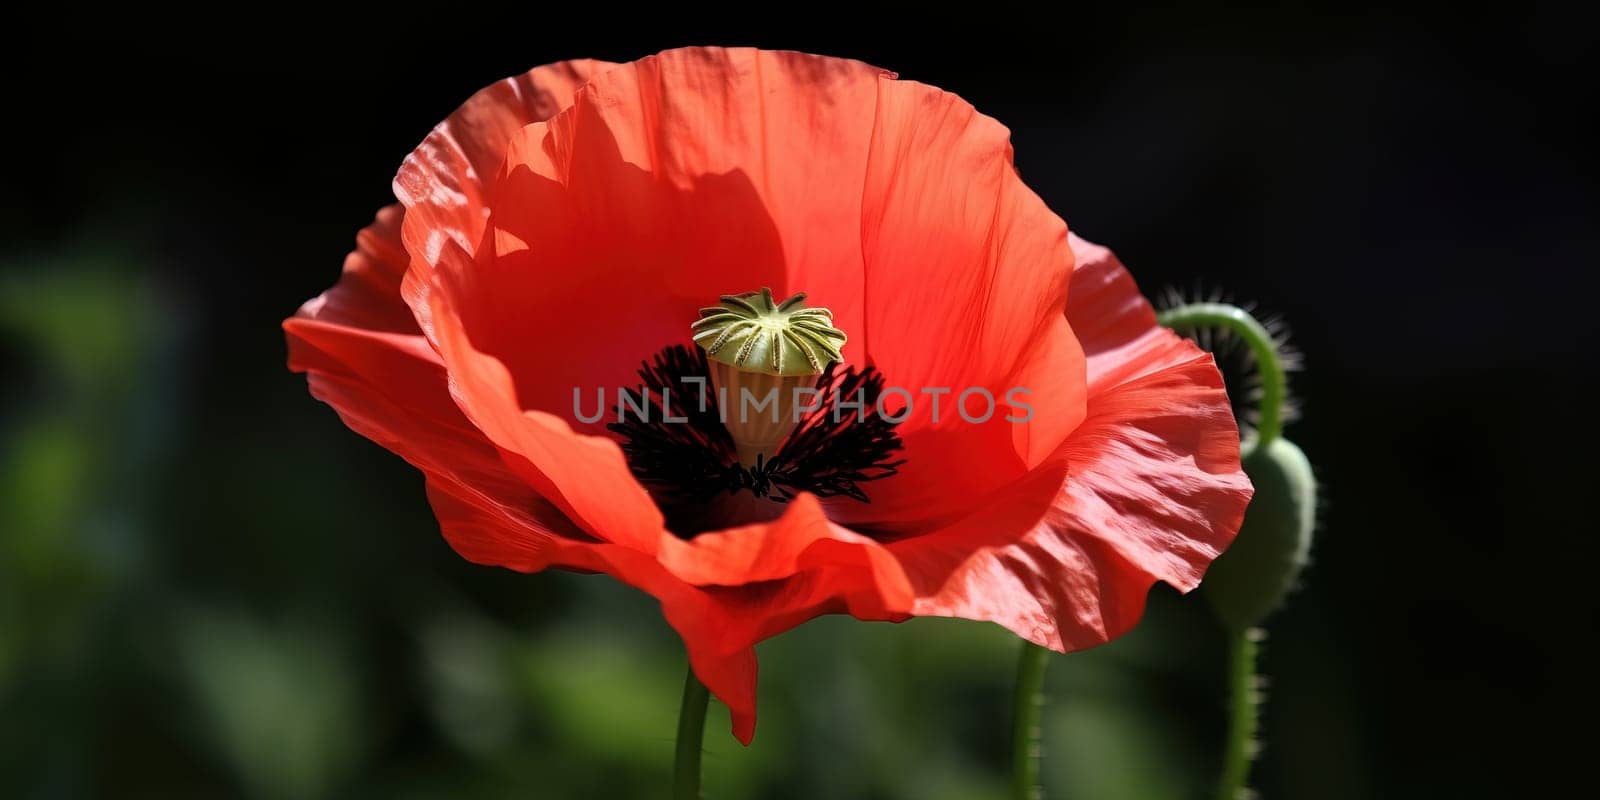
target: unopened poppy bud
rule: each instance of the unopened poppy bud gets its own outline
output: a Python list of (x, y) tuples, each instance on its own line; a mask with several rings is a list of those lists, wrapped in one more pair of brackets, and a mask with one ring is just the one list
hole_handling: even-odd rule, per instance
[(1256, 488), (1235, 541), (1211, 566), (1201, 587), (1215, 612), (1229, 628), (1241, 632), (1259, 624), (1281, 605), (1307, 563), (1316, 519), (1316, 482), (1310, 464), (1301, 449), (1281, 436), (1245, 455), (1242, 466)]
[(702, 309), (692, 328), (694, 341), (705, 351), (711, 366), (711, 377), (720, 403), (723, 420), (735, 442), (740, 462), (748, 467), (769, 461), (800, 419), (804, 390), (814, 388), (820, 375), (831, 364), (842, 360), (841, 349), (847, 335), (833, 326), (833, 313), (825, 308), (806, 308), (804, 293), (797, 293), (778, 303), (768, 287), (757, 292), (721, 296), (719, 305)]

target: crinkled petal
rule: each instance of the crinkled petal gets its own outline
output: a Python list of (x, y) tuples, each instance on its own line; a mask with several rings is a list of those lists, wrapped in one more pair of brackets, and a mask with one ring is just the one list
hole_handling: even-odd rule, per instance
[(1240, 467), (1238, 430), (1221, 379), (1209, 354), (1157, 325), (1152, 311), (1110, 252), (1073, 238), (1079, 258), (1068, 312), (1088, 354), (1091, 379), (1086, 419), (1041, 467), (997, 496), (987, 508), (939, 532), (891, 543), (919, 595), (914, 613), (996, 621), (1031, 641), (1059, 650), (1079, 649), (1108, 641), (1129, 629), (1141, 615), (1149, 587), (1158, 579), (1186, 591), (1196, 586), (1208, 565), (1233, 540), (1252, 491)]
[(424, 233), (423, 238), (405, 242), (414, 255), (437, 248), (447, 238), (468, 249), (476, 245), (486, 221), (486, 180), (498, 170), (514, 132), (531, 123), (547, 119), (570, 105), (576, 90), (594, 76), (615, 65), (595, 60), (572, 60), (543, 66), (498, 82), (476, 93), (431, 132), (402, 165), (394, 181), (394, 191), (412, 218), (423, 222), (407, 229)]

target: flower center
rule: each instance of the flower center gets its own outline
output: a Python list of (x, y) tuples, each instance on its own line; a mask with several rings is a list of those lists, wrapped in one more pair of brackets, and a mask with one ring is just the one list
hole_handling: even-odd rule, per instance
[(875, 368), (858, 369), (843, 364), (840, 349), (847, 336), (832, 325), (832, 313), (823, 308), (805, 308), (803, 293), (776, 303), (768, 289), (759, 292), (724, 296), (718, 306), (704, 309), (690, 330), (698, 347), (670, 346), (640, 367), (641, 385), (619, 397), (619, 420), (607, 426), (622, 438), (622, 447), (634, 476), (652, 493), (673, 531), (683, 536), (776, 515), (798, 492), (870, 502), (860, 484), (892, 476), (903, 462), (892, 458), (902, 445), (893, 421), (877, 412), (885, 381)]
[(691, 327), (694, 339), (710, 360), (712, 382), (723, 410), (722, 419), (735, 443), (740, 463), (752, 469), (774, 456), (781, 444), (800, 422), (800, 400), (814, 397), (817, 379), (826, 368), (842, 360), (841, 349), (847, 336), (833, 325), (833, 313), (825, 308), (806, 308), (806, 294), (797, 293), (778, 304), (767, 287), (758, 292), (722, 296), (718, 305), (700, 310), (700, 318)]

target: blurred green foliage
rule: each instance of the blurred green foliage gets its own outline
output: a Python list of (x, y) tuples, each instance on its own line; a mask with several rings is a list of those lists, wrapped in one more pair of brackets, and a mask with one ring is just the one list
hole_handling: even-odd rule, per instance
[(183, 678), (192, 688), (199, 725), (209, 748), (231, 768), (251, 797), (274, 799), (329, 797), (363, 754), (366, 732), (360, 707), (361, 687), (341, 641), (315, 629), (295, 627), (268, 628), (244, 619), (202, 615), (180, 626)]

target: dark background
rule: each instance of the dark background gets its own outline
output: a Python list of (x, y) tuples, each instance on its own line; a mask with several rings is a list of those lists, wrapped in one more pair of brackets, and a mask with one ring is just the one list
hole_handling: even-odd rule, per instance
[[(662, 796), (682, 665), (679, 647), (648, 601), (601, 578), (516, 574), (466, 565), (439, 539), (415, 472), (345, 428), (286, 371), (279, 321), (333, 282), (355, 233), (390, 196), (388, 182), (405, 153), (475, 89), (561, 57), (627, 60), (680, 44), (757, 44), (859, 58), (956, 92), (1011, 127), (1022, 175), (1078, 233), (1116, 249), (1146, 288), (1220, 289), (1287, 318), (1307, 367), (1292, 380), (1304, 416), (1287, 430), (1317, 465), (1327, 500), (1306, 585), (1272, 624), (1263, 668), (1273, 681), (1256, 784), (1267, 798), (1547, 796), (1588, 775), (1595, 615), (1592, 271), (1595, 266), (1594, 29), (1554, 10), (1504, 6), (1494, 14), (1277, 11), (1061, 12), (1063, 22), (963, 23), (941, 33), (837, 24), (629, 24), (616, 9), (580, 23), (435, 9), (411, 27), (303, 36), (263, 21), (196, 38), (58, 26), (23, 35), (6, 66), (0, 270), (0, 797), (555, 797)], [(762, 723), (753, 749), (738, 748), (715, 713), (708, 736), (707, 797), (1003, 797), (1012, 639), (988, 625), (935, 620), (886, 627), (825, 618), (762, 646)], [(1052, 662), (1046, 768), (1050, 797), (1204, 797), (1210, 790), (1222, 728), (1221, 637), (1200, 604), (1158, 587), (1147, 622), (1123, 642)]]

